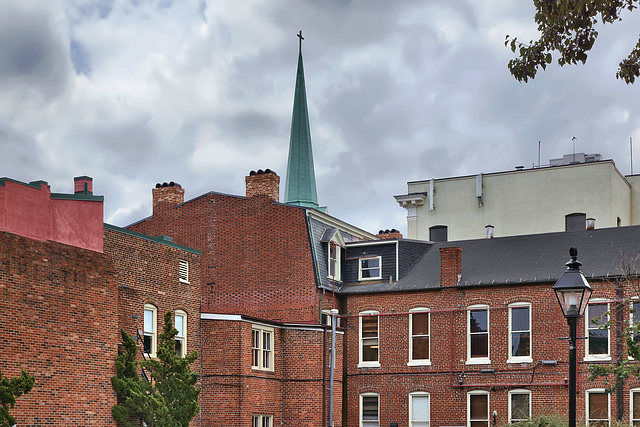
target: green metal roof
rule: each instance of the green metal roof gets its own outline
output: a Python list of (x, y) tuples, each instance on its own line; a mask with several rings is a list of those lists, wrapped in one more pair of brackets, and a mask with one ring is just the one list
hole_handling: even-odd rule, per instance
[(313, 208), (318, 208), (318, 204), (312, 148), (304, 75), (302, 54), (300, 45), (291, 128), (289, 152), (284, 202), (290, 204)]

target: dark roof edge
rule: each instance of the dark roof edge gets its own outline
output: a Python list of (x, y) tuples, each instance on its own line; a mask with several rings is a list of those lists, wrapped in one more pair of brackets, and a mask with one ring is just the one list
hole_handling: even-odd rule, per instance
[(106, 223), (104, 223), (104, 228), (132, 236), (168, 246), (188, 252), (196, 254), (201, 256), (201, 251), (196, 249), (190, 248), (186, 246), (180, 245), (167, 240), (162, 236), (154, 237), (140, 233)]

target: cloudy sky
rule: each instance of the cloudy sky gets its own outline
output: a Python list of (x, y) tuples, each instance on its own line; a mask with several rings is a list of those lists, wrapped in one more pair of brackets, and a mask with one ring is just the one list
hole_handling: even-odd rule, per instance
[(528, 41), (536, 35), (532, 1), (482, 0), (54, 0), (1, 0), (0, 9), (0, 175), (23, 181), (46, 180), (53, 192), (70, 193), (74, 176), (87, 175), (94, 177), (94, 194), (105, 195), (105, 221), (122, 227), (151, 214), (151, 190), (157, 182), (174, 181), (185, 187), (187, 200), (208, 191), (244, 195), (244, 177), (252, 170), (271, 168), (280, 175), (283, 195), (298, 47), (297, 31), (304, 31), (303, 51), (319, 201), (335, 216), (375, 233), (380, 228), (406, 229), (405, 212), (392, 197), (407, 192), (406, 181), (513, 169), (516, 164), (530, 167), (538, 162), (538, 140), (543, 164), (573, 150), (572, 137), (576, 137), (576, 152), (599, 153), (614, 160), (623, 175), (631, 172), (629, 137), (635, 141), (635, 171), (640, 173), (640, 83), (630, 86), (615, 78), (616, 66), (638, 40), (640, 12), (625, 15), (623, 22), (601, 28), (598, 41), (585, 66), (550, 67), (529, 84), (516, 82), (508, 72), (507, 63), (513, 54), (503, 46), (507, 33)]

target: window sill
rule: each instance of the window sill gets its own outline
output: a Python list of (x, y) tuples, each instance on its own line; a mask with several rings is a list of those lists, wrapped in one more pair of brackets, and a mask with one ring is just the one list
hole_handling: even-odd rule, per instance
[(378, 281), (382, 279), (382, 277), (380, 276), (378, 277), (372, 277), (364, 278), (360, 278), (357, 280), (361, 282), (370, 281)]
[(478, 365), (491, 364), (491, 360), (487, 358), (482, 358), (484, 359), (477, 358), (479, 359), (470, 359), (465, 362), (467, 366), (468, 365)]
[(360, 368), (378, 368), (380, 367), (380, 363), (378, 362), (360, 362), (357, 367)]
[(604, 362), (611, 361), (612, 357), (609, 355), (595, 356), (597, 355), (589, 355), (584, 357), (583, 361), (590, 362)]
[(254, 370), (264, 372), (274, 372), (274, 369), (265, 368), (255, 367), (257, 366), (252, 366), (252, 370)]
[(407, 366), (431, 366), (431, 361), (429, 360), (421, 360), (419, 361), (409, 361), (407, 364)]
[(186, 280), (182, 279), (179, 279), (179, 282), (182, 283), (186, 284), (190, 284), (190, 282)]
[(532, 363), (534, 359), (530, 358), (513, 358), (507, 360), (507, 363)]

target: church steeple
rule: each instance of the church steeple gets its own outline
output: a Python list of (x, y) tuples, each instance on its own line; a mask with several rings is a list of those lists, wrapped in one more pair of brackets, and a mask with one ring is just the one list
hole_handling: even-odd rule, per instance
[(301, 30), (298, 35), (299, 39), (299, 52), (291, 129), (284, 202), (317, 209), (318, 205), (309, 121), (307, 105), (301, 45), (303, 39)]

